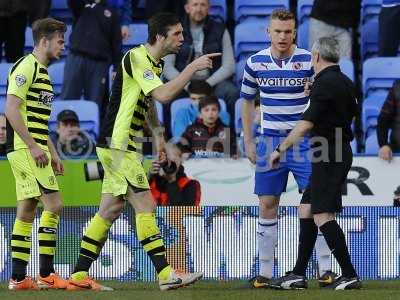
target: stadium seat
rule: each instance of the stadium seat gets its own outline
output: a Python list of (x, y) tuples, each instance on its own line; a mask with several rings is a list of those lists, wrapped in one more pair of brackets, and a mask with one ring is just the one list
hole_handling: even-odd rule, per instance
[(68, 109), (72, 110), (76, 112), (79, 118), (80, 122), (80, 127), (86, 131), (95, 139), (99, 136), (99, 109), (96, 103), (92, 101), (82, 100), (58, 100), (53, 102), (52, 107), (52, 111), (49, 122), (49, 130), (54, 132), (57, 127), (57, 115), (63, 110)]
[(378, 30), (379, 26), (378, 21), (377, 19), (372, 19), (367, 22), (361, 25), (361, 53), (363, 60), (365, 60), (369, 58), (377, 55), (378, 51)]
[(300, 48), (309, 50), (309, 44), (308, 46), (309, 40), (309, 20), (307, 17), (302, 23), (298, 25), (297, 36), (297, 46)]
[(239, 23), (245, 19), (249, 17), (255, 16), (260, 17), (269, 17), (275, 9), (284, 8), (289, 9), (289, 0), (267, 0), (269, 1), (264, 0), (260, 1), (261, 0), (234, 0), (234, 13), (235, 21)]
[(387, 92), (383, 91), (379, 91), (364, 99), (362, 107), (362, 127), (365, 133), (367, 133), (369, 128), (378, 126), (377, 125), (377, 120), (382, 106), (385, 100), (386, 100)]
[(242, 59), (236, 63), (235, 70), (235, 75), (236, 83), (240, 90), (243, 77), (244, 70), (246, 63), (247, 60), (246, 59)]
[(227, 17), (227, 9), (226, 0), (210, 0), (210, 3), (209, 14), (224, 21), (226, 21)]
[(243, 127), (242, 122), (241, 116), (242, 106), (243, 101), (246, 101), (242, 98), (241, 98), (237, 100), (235, 104), (235, 130), (238, 135), (241, 131)]
[(365, 154), (372, 155), (377, 155), (379, 151), (379, 147), (377, 138), (376, 129), (366, 138), (365, 145)]
[(65, 64), (62, 60), (61, 62), (57, 62), (52, 64), (48, 67), (48, 71), (50, 79), (52, 83), (54, 92), (56, 96), (60, 95), (63, 82), (64, 70), (64, 66)]
[(5, 107), (6, 97), (2, 96), (0, 96), (0, 113), (4, 113), (5, 111)]
[(381, 9), (382, 0), (362, 0), (361, 5), (361, 24), (363, 24), (367, 22), (372, 19), (377, 19)]
[(354, 70), (354, 65), (352, 61), (348, 59), (341, 59), (339, 63), (341, 70), (344, 74), (354, 82), (355, 77)]
[(309, 25), (309, 20), (314, 0), (299, 0), (297, 6), (297, 18), (298, 22), (297, 39), (297, 45), (301, 48), (306, 49), (310, 48), (308, 47)]
[(267, 25), (265, 19), (259, 18), (250, 18), (245, 21), (239, 24), (235, 27), (234, 38), (234, 49), (237, 60), (245, 59), (249, 56), (263, 49), (267, 48), (270, 44), (270, 40), (267, 34), (266, 29)]
[[(170, 105), (171, 119), (171, 129), (173, 126), (173, 122), (179, 110), (185, 108), (189, 107), (192, 102), (193, 101), (189, 98), (181, 98), (172, 102), (171, 107)], [(221, 107), (221, 111), (226, 111), (226, 104), (224, 100), (223, 99), (219, 99), (219, 102)]]
[(124, 53), (133, 48), (139, 45), (147, 42), (148, 34), (148, 25), (144, 23), (134, 23), (129, 25), (130, 33), (130, 37), (125, 41), (123, 43), (122, 49)]
[(365, 61), (363, 65), (363, 69), (362, 82), (364, 98), (368, 97), (372, 92), (382, 91), (388, 91), (392, 87), (394, 79), (400, 79), (400, 57), (380, 57), (378, 58), (371, 58)]
[(50, 13), (51, 16), (67, 23), (71, 25), (73, 17), (72, 13), (67, 4), (67, 0), (53, 0), (52, 3)]
[(11, 68), (13, 64), (11, 63), (0, 63), (0, 96), (5, 96), (7, 92), (7, 82), (9, 69)]

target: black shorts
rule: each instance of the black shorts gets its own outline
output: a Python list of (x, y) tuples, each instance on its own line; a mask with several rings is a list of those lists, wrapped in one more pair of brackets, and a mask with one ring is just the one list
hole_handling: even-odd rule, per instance
[(343, 145), (342, 160), (337, 163), (331, 156), (329, 162), (312, 162), (312, 171), (308, 187), (304, 192), (301, 200), (301, 204), (311, 204), (311, 210), (313, 214), (324, 213), (334, 213), (341, 212), (342, 208), (342, 187), (346, 180), (347, 176), (352, 164), (352, 151), (350, 145)]

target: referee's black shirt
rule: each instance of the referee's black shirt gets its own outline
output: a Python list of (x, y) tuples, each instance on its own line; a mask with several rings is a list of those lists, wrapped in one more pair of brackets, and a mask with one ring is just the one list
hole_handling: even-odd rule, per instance
[(329, 145), (335, 144), (335, 129), (339, 127), (342, 131), (341, 143), (349, 143), (353, 138), (353, 134), (351, 128), (352, 121), (358, 112), (358, 108), (355, 90), (355, 88), (351, 80), (341, 72), (339, 65), (333, 65), (324, 69), (315, 76), (315, 80), (312, 87), (310, 97), (310, 104), (308, 108), (304, 113), (302, 119), (312, 122), (314, 126), (311, 131), (311, 135), (315, 137), (325, 137), (328, 141)]

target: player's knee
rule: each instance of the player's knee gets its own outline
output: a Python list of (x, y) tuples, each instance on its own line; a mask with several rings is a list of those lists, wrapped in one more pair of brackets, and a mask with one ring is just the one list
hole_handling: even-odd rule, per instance
[(52, 206), (52, 208), (51, 212), (56, 213), (54, 214), (60, 215), (62, 211), (63, 207), (63, 203), (60, 201), (56, 203)]
[(99, 212), (100, 216), (105, 219), (111, 222), (113, 222), (119, 217), (122, 212), (124, 205), (122, 201), (121, 203), (117, 203), (106, 207), (102, 207)]

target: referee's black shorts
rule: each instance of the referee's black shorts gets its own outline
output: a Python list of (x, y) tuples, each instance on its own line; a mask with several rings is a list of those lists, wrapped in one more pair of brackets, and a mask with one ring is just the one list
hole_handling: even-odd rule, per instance
[(308, 187), (304, 192), (301, 200), (301, 204), (311, 204), (311, 210), (313, 214), (324, 213), (336, 213), (342, 211), (342, 195), (341, 197), (342, 186), (346, 179), (351, 166), (353, 157), (351, 148), (348, 142), (342, 146), (342, 161), (336, 161), (334, 156), (335, 148), (333, 147), (329, 147), (329, 162), (312, 162), (312, 171)]

